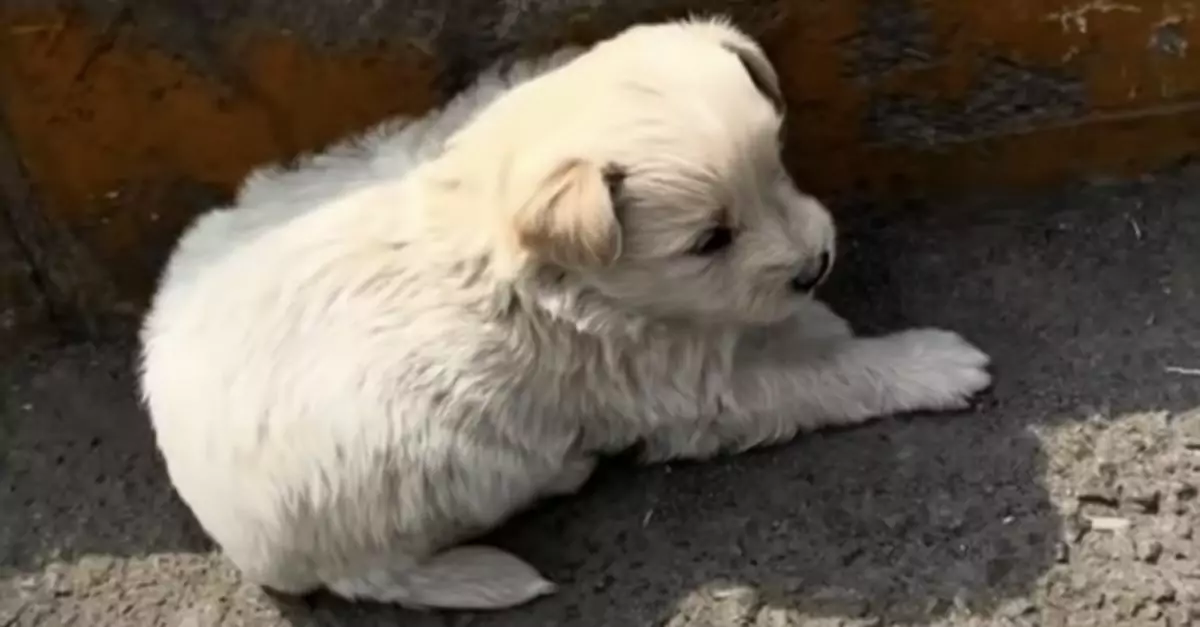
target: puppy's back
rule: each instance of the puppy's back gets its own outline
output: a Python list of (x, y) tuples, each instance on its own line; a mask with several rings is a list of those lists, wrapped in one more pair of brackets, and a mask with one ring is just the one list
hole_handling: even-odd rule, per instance
[(571, 61), (582, 53), (582, 48), (568, 47), (549, 55), (489, 68), (472, 84), (442, 107), (416, 118), (402, 117), (384, 122), (360, 135), (345, 140), (325, 150), (304, 156), (290, 167), (271, 165), (254, 170), (248, 175), (232, 205), (211, 210), (194, 219), (181, 236), (170, 256), (160, 284), (171, 285), (184, 282), (212, 262), (264, 233), (349, 191), (376, 183), (403, 178), (417, 166), (440, 153), (445, 141), (459, 130), (479, 112), (508, 90)]

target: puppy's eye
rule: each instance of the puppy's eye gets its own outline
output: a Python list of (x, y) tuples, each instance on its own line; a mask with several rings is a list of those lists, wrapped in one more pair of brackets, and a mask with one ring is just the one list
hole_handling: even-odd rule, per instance
[(732, 230), (726, 227), (715, 227), (703, 233), (692, 248), (692, 254), (705, 256), (714, 254), (726, 248), (732, 244), (733, 240), (733, 234)]

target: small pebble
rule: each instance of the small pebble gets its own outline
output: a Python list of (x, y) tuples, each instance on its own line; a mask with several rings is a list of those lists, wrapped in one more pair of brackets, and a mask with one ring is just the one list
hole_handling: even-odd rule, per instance
[(1093, 517), (1087, 519), (1091, 530), (1111, 532), (1122, 531), (1130, 527), (1131, 523), (1128, 519), (1115, 517)]
[(1139, 508), (1143, 513), (1150, 514), (1154, 514), (1158, 513), (1161, 499), (1161, 493), (1157, 490), (1149, 490), (1143, 493), (1135, 494), (1129, 496), (1129, 501)]
[(1138, 544), (1137, 553), (1138, 559), (1149, 564), (1154, 564), (1158, 562), (1164, 550), (1163, 544), (1155, 539), (1150, 541)]
[(1062, 564), (1069, 562), (1070, 558), (1070, 548), (1068, 543), (1059, 541), (1055, 546), (1054, 557), (1056, 562)]

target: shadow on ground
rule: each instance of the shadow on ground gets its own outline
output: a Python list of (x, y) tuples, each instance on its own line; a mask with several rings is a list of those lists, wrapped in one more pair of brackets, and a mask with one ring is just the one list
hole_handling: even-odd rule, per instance
[(5, 417), (10, 431), (0, 481), (0, 567), (21, 571), (41, 567), (46, 560), (86, 555), (126, 556), (207, 550), (210, 544), (171, 489), (154, 446), (152, 433), (137, 401), (130, 348), (78, 346), (37, 355), (23, 366), (35, 376), (14, 376)]
[[(1140, 184), (1091, 186), (1028, 200), (1008, 200), (886, 214), (851, 207), (842, 211), (844, 251), (828, 298), (863, 331), (874, 332), (913, 326), (940, 326), (960, 331), (994, 356), (997, 385), (972, 414), (897, 418), (855, 430), (814, 434), (789, 445), (719, 462), (639, 469), (618, 460), (605, 467), (579, 496), (548, 503), (498, 531), (492, 540), (517, 552), (564, 586), (558, 595), (514, 611), (490, 614), (410, 613), (381, 606), (352, 606), (324, 596), (276, 601), (287, 625), (637, 626), (642, 625), (810, 625), (820, 618), (843, 624), (927, 622), (960, 610), (981, 614), (1027, 611), (1028, 605), (1010, 602), (1029, 596), (1061, 554), (1064, 523), (1046, 487), (1047, 457), (1031, 426), (1152, 409), (1179, 410), (1200, 404), (1195, 381), (1164, 374), (1164, 366), (1198, 360), (1187, 348), (1197, 344), (1200, 221), (1192, 215), (1200, 177), (1189, 175)], [(13, 577), (38, 571), (47, 559), (76, 560), (85, 554), (115, 557), (204, 552), (211, 549), (166, 484), (124, 366), (104, 349), (76, 350), (18, 393), (13, 440), (0, 485), (0, 556)]]

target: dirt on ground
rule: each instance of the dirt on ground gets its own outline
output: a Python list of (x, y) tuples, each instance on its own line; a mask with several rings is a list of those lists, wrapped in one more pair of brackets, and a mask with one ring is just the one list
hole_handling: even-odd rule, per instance
[(498, 613), (408, 612), (387, 606), (356, 606), (321, 595), (303, 599), (272, 597), (239, 581), (170, 489), (133, 387), (131, 346), (68, 346), (20, 362), (4, 390), (0, 440), (0, 627), (212, 626), (741, 627), (912, 625), (1200, 625), (1200, 173), (1186, 171), (1122, 183), (1094, 183), (1041, 194), (890, 211), (850, 205), (839, 211), (845, 237), (829, 300), (865, 333), (915, 326), (941, 326), (959, 331), (993, 355), (997, 382), (972, 413), (897, 417), (852, 430), (820, 432), (773, 449), (710, 463), (639, 468), (621, 459), (610, 461), (579, 496), (549, 502), (509, 524), (489, 539), (524, 556), (563, 587), (558, 594), (518, 609)]

